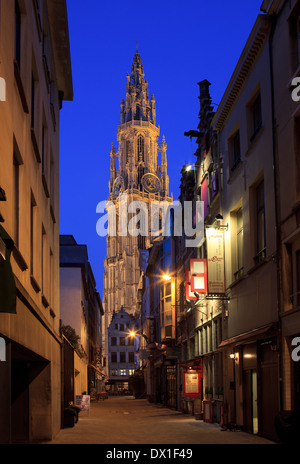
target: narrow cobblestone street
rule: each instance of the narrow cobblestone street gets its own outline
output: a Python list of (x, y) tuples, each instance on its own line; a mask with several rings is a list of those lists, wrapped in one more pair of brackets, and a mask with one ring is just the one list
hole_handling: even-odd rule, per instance
[(111, 397), (103, 401), (92, 403), (90, 413), (81, 413), (78, 422), (74, 428), (68, 428), (61, 430), (54, 440), (49, 444), (186, 444), (272, 444), (272, 442), (260, 437), (238, 431), (222, 431), (218, 424), (208, 424), (191, 416), (150, 403), (144, 399), (135, 399), (131, 397), (121, 396), (119, 397)]

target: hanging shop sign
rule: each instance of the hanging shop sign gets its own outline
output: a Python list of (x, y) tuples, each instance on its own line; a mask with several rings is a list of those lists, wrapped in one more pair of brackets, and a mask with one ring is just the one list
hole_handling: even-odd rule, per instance
[(190, 398), (194, 398), (200, 396), (201, 394), (201, 374), (196, 370), (188, 370), (184, 372), (183, 373), (183, 395)]
[(205, 259), (191, 259), (190, 262), (191, 287), (191, 292), (203, 293), (207, 293), (207, 260)]
[(207, 228), (206, 231), (207, 257), (207, 265), (208, 293), (215, 294), (221, 294), (225, 293), (225, 284), (224, 261), (224, 231), (219, 229), (213, 228)]
[(197, 301), (198, 298), (195, 295), (191, 288), (191, 273), (190, 269), (186, 269), (186, 299), (189, 300)]

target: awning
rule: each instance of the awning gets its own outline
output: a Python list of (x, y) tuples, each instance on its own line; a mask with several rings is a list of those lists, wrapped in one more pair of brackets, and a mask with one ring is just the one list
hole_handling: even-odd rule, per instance
[(202, 370), (203, 368), (203, 359), (202, 357), (198, 357), (185, 362), (179, 364), (179, 367), (181, 367), (185, 369), (189, 369), (190, 368), (194, 370)]
[(244, 341), (251, 341), (251, 339), (255, 339), (267, 333), (270, 329), (274, 327), (273, 323), (263, 327), (244, 333), (226, 340), (222, 341), (218, 347), (218, 349), (223, 348), (232, 344), (239, 344), (243, 342)]
[(109, 378), (106, 374), (94, 366), (95, 365), (90, 364), (89, 367), (93, 368), (94, 370), (102, 375), (107, 378)]

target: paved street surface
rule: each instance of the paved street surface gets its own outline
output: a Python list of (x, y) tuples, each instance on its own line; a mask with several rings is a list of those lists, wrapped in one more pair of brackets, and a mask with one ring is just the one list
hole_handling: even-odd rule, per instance
[(218, 424), (208, 424), (194, 418), (194, 417), (153, 404), (144, 399), (138, 399), (128, 396), (117, 396), (98, 402), (92, 403), (90, 413), (81, 413), (78, 423), (72, 428), (63, 429), (50, 444), (182, 444), (272, 444), (272, 442), (256, 436), (239, 431), (222, 431)]

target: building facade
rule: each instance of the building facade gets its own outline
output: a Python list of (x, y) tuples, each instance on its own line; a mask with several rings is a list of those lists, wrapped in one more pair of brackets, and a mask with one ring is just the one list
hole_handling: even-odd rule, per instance
[(220, 151), (223, 155), (223, 188), (222, 192), (223, 220), (228, 227), (224, 240), (225, 246), (225, 286), (230, 299), (222, 343), (218, 346), (223, 350), (224, 383), (227, 421), (242, 426), (244, 430), (271, 438), (276, 438), (274, 419), (279, 410), (279, 395), (278, 310), (277, 300), (278, 284), (277, 278), (276, 205), (274, 194), (276, 190), (276, 180), (274, 176), (272, 142), (272, 113), (268, 43), (271, 25), (268, 17), (259, 15), (216, 113), (213, 126), (218, 133)]
[(271, 93), (271, 101), (273, 109), (272, 134), (273, 134), (272, 147), (274, 156), (276, 184), (275, 196), (277, 215), (277, 251), (279, 259), (278, 274), (278, 288), (279, 320), (280, 336), (279, 340), (280, 366), (279, 371), (281, 380), (280, 386), (281, 410), (293, 411), (300, 401), (300, 364), (299, 353), (296, 349), (299, 342), (300, 326), (299, 304), (300, 278), (299, 205), (300, 198), (299, 181), (300, 177), (299, 164), (300, 128), (299, 124), (300, 108), (299, 92), (294, 95), (295, 83), (299, 82), (300, 70), (300, 5), (298, 1), (286, 2), (263, 1), (262, 8), (268, 17), (273, 19), (269, 42)]
[(109, 361), (109, 383), (111, 392), (120, 392), (129, 391), (128, 378), (139, 368), (137, 349), (138, 343), (138, 339), (135, 334), (137, 327), (136, 321), (134, 317), (126, 312), (122, 306), (118, 312), (114, 312), (108, 330), (108, 338), (110, 358)]
[[(149, 100), (148, 83), (145, 79), (140, 53), (136, 52), (134, 58), (131, 71), (131, 75), (127, 74), (126, 95), (126, 102), (122, 98), (120, 119), (117, 134), (119, 144), (117, 152), (113, 144), (110, 154), (111, 159), (108, 203), (107, 204), (108, 216), (112, 210), (116, 213), (116, 230), (107, 236), (107, 255), (105, 261), (103, 298), (104, 312), (103, 337), (103, 365), (108, 373), (109, 346), (107, 336), (107, 331), (112, 319), (113, 313), (123, 307), (125, 311), (133, 315), (138, 311), (137, 296), (137, 290), (141, 273), (139, 265), (139, 250), (149, 248), (153, 236), (150, 232), (152, 202), (171, 202), (169, 195), (169, 181), (167, 173), (167, 160), (166, 155), (167, 147), (164, 136), (160, 145), (159, 142), (160, 129), (156, 121), (156, 105), (154, 95)], [(133, 202), (137, 202), (139, 211), (129, 211)], [(118, 165), (115, 163), (118, 156)], [(159, 223), (156, 230), (159, 232)], [(161, 159), (159, 163), (159, 152)]]
[[(197, 139), (196, 163), (192, 166), (185, 166), (182, 172), (181, 201), (192, 198), (203, 202), (204, 239), (199, 246), (191, 250), (185, 247), (184, 237), (174, 237), (175, 250), (170, 282), (174, 284), (175, 291), (165, 295), (164, 286), (157, 276), (163, 273), (162, 261), (163, 245), (151, 247), (144, 282), (144, 307), (149, 313), (159, 306), (159, 316), (161, 342), (165, 344), (161, 353), (151, 349), (147, 365), (151, 373), (150, 378), (160, 380), (154, 388), (156, 401), (162, 401), (166, 405), (196, 415), (209, 422), (217, 422), (226, 427), (233, 427), (274, 440), (279, 440), (278, 416), (281, 411), (293, 411), (299, 404), (299, 258), (299, 91), (299, 1), (266, 1), (262, 3), (261, 12), (258, 16), (218, 107), (214, 110), (209, 90), (210, 83), (205, 80), (200, 82), (200, 107), (198, 128), (184, 134)], [(175, 317), (175, 326), (168, 341), (164, 330), (164, 296), (170, 297)], [(172, 352), (175, 358), (167, 360)], [(160, 365), (160, 373), (155, 371)]]
[(61, 427), (61, 340), (59, 328), (60, 313), (59, 302), (59, 131), (60, 111), (63, 100), (72, 100), (73, 92), (66, 1), (16, 1), (0, 2), (0, 74), (5, 83), (5, 100), (0, 102), (0, 145), (1, 229), (1, 252), (0, 336), (6, 345), (6, 361), (0, 363), (1, 416), (0, 421), (0, 442), (7, 443), (22, 441), (51, 440)]
[(102, 344), (101, 335), (103, 310), (100, 296), (96, 288), (96, 283), (88, 257), (87, 246), (78, 244), (72, 235), (60, 235), (60, 304), (62, 332), (68, 339), (68, 332), (64, 328), (72, 328), (78, 337), (74, 350), (74, 360), (73, 383), (74, 387), (64, 400), (64, 406), (68, 405), (69, 401), (75, 401), (75, 396), (80, 395), (84, 392), (94, 398), (98, 392), (104, 391), (105, 385), (105, 377), (101, 369), (101, 356)]

